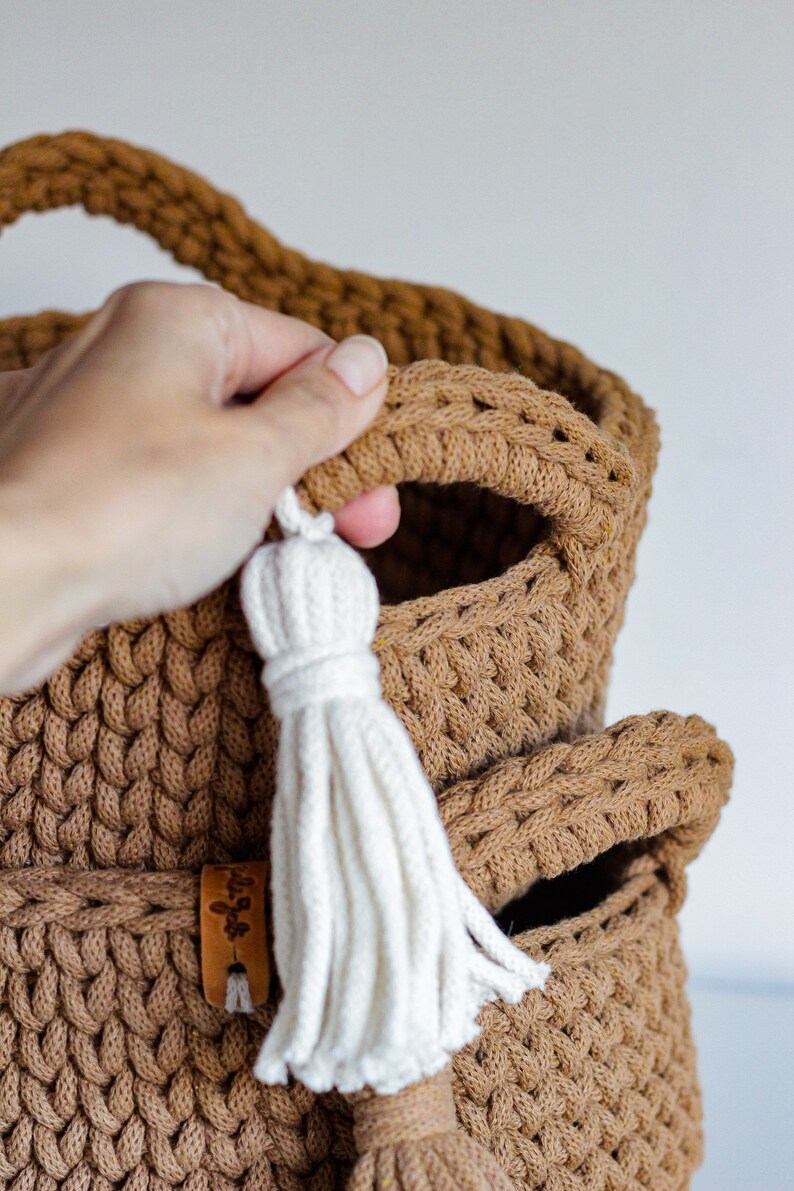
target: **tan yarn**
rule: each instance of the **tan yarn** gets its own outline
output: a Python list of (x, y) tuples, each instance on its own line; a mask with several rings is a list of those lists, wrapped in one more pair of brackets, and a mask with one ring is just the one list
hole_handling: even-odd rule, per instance
[(410, 1188), (414, 1191), (432, 1191), (437, 1188), (465, 1188), (469, 1191), (511, 1191), (512, 1184), (492, 1157), (468, 1135), (459, 1130), (451, 1084), (451, 1069), (447, 1067), (437, 1074), (390, 1096), (354, 1094), (354, 1117), (353, 1134), (357, 1150), (361, 1155), (346, 1186), (348, 1191), (378, 1191), (382, 1188)]
[[(700, 1107), (675, 916), (685, 892), (684, 868), (712, 831), (730, 784), (732, 754), (701, 719), (659, 712), (603, 729), (603, 705), (612, 650), (633, 570), (658, 444), (654, 416), (620, 379), (524, 322), (485, 311), (450, 291), (334, 269), (283, 247), (206, 182), (147, 151), (80, 133), (35, 138), (0, 152), (0, 227), (25, 212), (76, 203), (146, 230), (177, 257), (241, 296), (308, 320), (337, 338), (362, 330), (381, 338), (392, 361), (388, 402), (377, 423), (342, 455), (307, 474), (301, 487), (307, 503), (330, 509), (382, 482), (402, 483), (403, 525), (393, 541), (370, 556), (384, 599), (376, 647), (386, 696), (407, 726), (435, 790), (460, 872), (526, 951), (554, 968), (545, 992), (482, 1009), (482, 1035), (455, 1057), (450, 1074), (458, 1130), (454, 1131), (440, 1076), (395, 1105), (255, 1083), (250, 1066), (275, 1009), (272, 1000), (249, 1019), (209, 1007), (200, 993), (197, 875), (203, 863), (264, 856), (273, 786), (274, 729), (233, 581), (188, 609), (94, 631), (46, 684), (0, 704), (0, 1186), (129, 1191), (334, 1188), (428, 1188), (500, 1186), (555, 1191), (681, 1191), (700, 1157)], [(0, 323), (0, 369), (27, 366), (85, 320), (50, 311)], [(581, 882), (572, 910), (568, 882)]]

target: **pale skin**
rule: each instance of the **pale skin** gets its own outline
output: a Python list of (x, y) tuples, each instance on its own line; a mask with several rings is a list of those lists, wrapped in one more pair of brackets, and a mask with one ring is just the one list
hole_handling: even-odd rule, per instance
[[(70, 655), (88, 628), (159, 613), (192, 603), (233, 574), (262, 538), (279, 492), (312, 466), (342, 450), (372, 422), (386, 394), (386, 354), (369, 336), (355, 336), (340, 343), (305, 322), (247, 304), (212, 286), (143, 282), (117, 290), (81, 331), (26, 370), (0, 374), (0, 551), (4, 572), (0, 592), (0, 694), (17, 694), (44, 680)], [(350, 503), (336, 515), (336, 530), (356, 546), (378, 545), (394, 532), (400, 517), (396, 489), (383, 487)]]

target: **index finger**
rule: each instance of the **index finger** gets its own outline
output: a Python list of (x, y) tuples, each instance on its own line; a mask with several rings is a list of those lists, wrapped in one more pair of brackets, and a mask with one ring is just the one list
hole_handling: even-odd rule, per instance
[(236, 395), (256, 394), (312, 352), (335, 341), (329, 335), (303, 320), (244, 301), (213, 284), (142, 281), (126, 285), (115, 291), (73, 341), (62, 345), (68, 356), (84, 354), (90, 348), (101, 356), (105, 349), (117, 360), (120, 345), (127, 344), (133, 359), (139, 358), (144, 343), (146, 364), (175, 370), (175, 390), (188, 383), (191, 371), (201, 393), (219, 405)]
[(236, 395), (255, 395), (305, 357), (336, 341), (320, 329), (302, 320), (225, 294), (229, 301), (218, 303), (217, 314), (220, 320), (226, 357), (221, 399), (226, 400)]

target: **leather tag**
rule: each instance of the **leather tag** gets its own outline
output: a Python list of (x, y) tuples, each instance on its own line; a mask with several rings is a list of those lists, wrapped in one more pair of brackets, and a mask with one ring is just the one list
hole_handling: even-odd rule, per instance
[(205, 998), (213, 1006), (225, 1008), (229, 971), (245, 970), (252, 1004), (257, 1006), (267, 1000), (271, 976), (265, 917), (267, 866), (264, 861), (205, 866), (202, 871), (200, 921), (202, 978)]

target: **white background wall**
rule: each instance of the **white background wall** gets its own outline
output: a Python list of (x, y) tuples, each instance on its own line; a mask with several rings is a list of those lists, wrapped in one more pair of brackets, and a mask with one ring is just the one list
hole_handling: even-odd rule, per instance
[[(794, 989), (793, 796), (789, 747), (792, 667), (790, 527), (792, 420), (790, 328), (794, 325), (792, 159), (794, 7), (783, 0), (633, 0), (336, 2), (222, 0), (120, 0), (103, 5), (82, 0), (0, 0), (0, 145), (43, 131), (85, 128), (156, 148), (235, 194), (282, 240), (316, 257), (373, 273), (443, 284), (497, 310), (529, 318), (625, 376), (658, 412), (664, 447), (614, 670), (609, 718), (661, 708), (700, 713), (715, 724), (738, 755), (733, 798), (714, 840), (693, 868), (683, 936), (695, 988)], [(87, 310), (123, 281), (142, 276), (187, 277), (136, 233), (69, 212), (25, 221), (5, 235), (0, 250), (0, 315), (52, 306)], [(738, 1167), (701, 1185), (726, 1190)], [(773, 1191), (784, 1183), (736, 1182)]]

